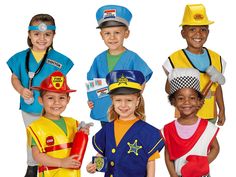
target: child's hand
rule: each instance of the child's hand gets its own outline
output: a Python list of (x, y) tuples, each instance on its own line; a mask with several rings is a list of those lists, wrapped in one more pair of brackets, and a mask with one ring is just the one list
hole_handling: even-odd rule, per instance
[(78, 158), (80, 156), (78, 155), (72, 155), (72, 156), (62, 159), (61, 160), (60, 167), (65, 168), (80, 168), (81, 164), (79, 161), (74, 159), (74, 158)]
[(219, 111), (218, 118), (217, 125), (222, 126), (224, 125), (225, 121), (225, 115), (224, 111), (220, 110)]
[(91, 173), (95, 173), (96, 171), (96, 164), (91, 162), (86, 166), (86, 168), (87, 172)]
[(25, 99), (27, 99), (25, 100), (32, 98), (30, 97), (34, 97), (33, 96), (32, 90), (31, 92), (29, 89), (25, 88), (23, 88), (20, 93), (21, 96)]
[(88, 103), (88, 107), (91, 109), (93, 109), (94, 105), (95, 104), (91, 101), (86, 102)]

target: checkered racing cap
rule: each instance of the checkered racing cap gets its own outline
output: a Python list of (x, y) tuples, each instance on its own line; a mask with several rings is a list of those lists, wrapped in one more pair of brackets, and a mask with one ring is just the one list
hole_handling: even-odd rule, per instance
[(195, 90), (200, 92), (200, 81), (199, 77), (200, 75), (199, 71), (193, 68), (176, 68), (172, 70), (168, 76), (168, 78), (170, 85), (170, 94), (172, 94), (178, 90), (184, 88), (191, 88)]

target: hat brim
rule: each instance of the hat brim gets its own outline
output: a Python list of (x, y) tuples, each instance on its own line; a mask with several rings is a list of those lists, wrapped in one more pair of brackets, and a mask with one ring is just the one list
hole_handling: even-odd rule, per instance
[(206, 26), (210, 25), (214, 23), (214, 21), (206, 21), (208, 22), (200, 23), (183, 23), (178, 26)]
[(109, 92), (110, 95), (126, 95), (138, 93), (142, 90), (132, 88), (120, 87), (121, 88), (117, 88), (110, 91)]
[(37, 87), (31, 87), (32, 90), (36, 90), (40, 91), (43, 90), (52, 92), (61, 93), (65, 93), (76, 92), (76, 90), (70, 90), (72, 89), (66, 90), (61, 91), (63, 90), (57, 90), (53, 89), (53, 90), (45, 88)]
[(117, 21), (111, 20), (113, 21), (105, 21), (101, 23), (97, 28), (96, 26), (97, 29), (102, 28), (113, 27), (126, 26), (124, 23)]

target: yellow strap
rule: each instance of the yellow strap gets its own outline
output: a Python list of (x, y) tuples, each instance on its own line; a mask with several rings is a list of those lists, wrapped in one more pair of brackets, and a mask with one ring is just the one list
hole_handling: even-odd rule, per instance
[(142, 90), (141, 85), (137, 83), (132, 82), (120, 83), (116, 82), (118, 83), (114, 83), (109, 86), (109, 89), (110, 91), (117, 88), (123, 87), (132, 88), (140, 90)]

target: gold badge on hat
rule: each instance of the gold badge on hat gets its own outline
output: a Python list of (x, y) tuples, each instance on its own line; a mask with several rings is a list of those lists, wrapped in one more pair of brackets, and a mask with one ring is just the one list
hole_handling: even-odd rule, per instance
[(58, 76), (52, 76), (52, 83), (55, 88), (59, 90), (62, 86), (64, 82), (64, 77)]
[(122, 73), (122, 75), (118, 80), (118, 85), (123, 84), (128, 85), (128, 80)]
[(194, 19), (198, 21), (199, 20), (203, 20), (204, 18), (205, 17), (201, 14), (195, 14), (194, 17)]

